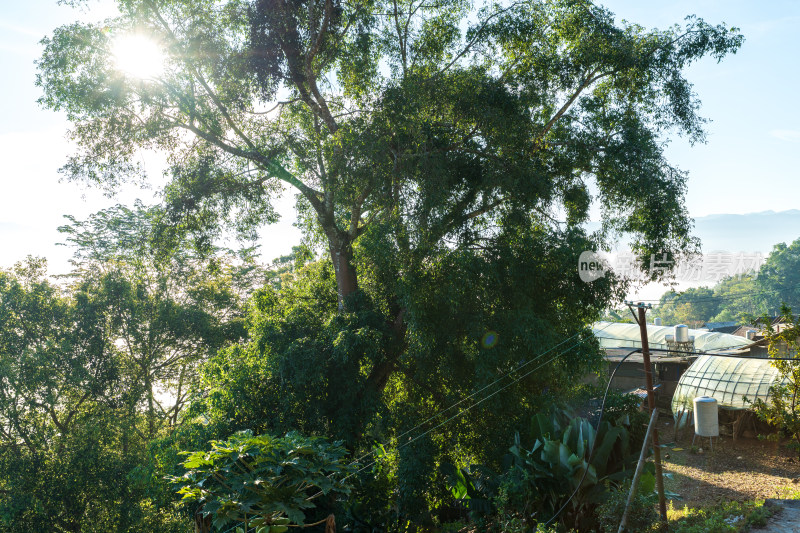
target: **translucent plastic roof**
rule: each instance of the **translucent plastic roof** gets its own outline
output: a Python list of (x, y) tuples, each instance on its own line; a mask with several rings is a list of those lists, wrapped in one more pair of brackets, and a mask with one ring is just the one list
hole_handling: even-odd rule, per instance
[(672, 411), (676, 414), (684, 409), (688, 411), (693, 410), (693, 399), (700, 396), (708, 396), (716, 399), (720, 408), (738, 410), (751, 408), (756, 399), (767, 401), (770, 388), (778, 378), (778, 370), (770, 364), (770, 359), (758, 358), (726, 357), (702, 355), (691, 365), (681, 377), (672, 399)]
[[(597, 322), (592, 326), (595, 336), (599, 339), (601, 347), (621, 347), (625, 346), (640, 347), (641, 341), (639, 325), (635, 324), (604, 322)], [(689, 329), (689, 336), (694, 336), (695, 340), (694, 345), (697, 350), (703, 351), (732, 349), (746, 347), (754, 342), (743, 337), (703, 330)], [(648, 324), (647, 328), (649, 345), (654, 348), (667, 348), (665, 335), (674, 335), (674, 326), (657, 326)]]

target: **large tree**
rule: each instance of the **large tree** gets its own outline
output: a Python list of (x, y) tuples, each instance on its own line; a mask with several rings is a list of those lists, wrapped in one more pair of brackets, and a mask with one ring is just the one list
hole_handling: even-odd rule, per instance
[(45, 261), (33, 258), (9, 271), (0, 270), (0, 522), (5, 532), (54, 530), (59, 532), (153, 530), (156, 524), (174, 524), (179, 520), (171, 508), (170, 493), (149, 471), (154, 467), (146, 450), (156, 437), (177, 426), (200, 362), (225, 343), (239, 340), (244, 332), (241, 293), (258, 269), (232, 264), (216, 256), (210, 265), (178, 252), (156, 260), (148, 243), (151, 209), (112, 208), (62, 228), (76, 249), (71, 283), (53, 284), (46, 279)]
[(43, 260), (30, 259), (9, 271), (0, 271), (0, 521), (4, 530), (14, 532), (47, 530), (79, 533), (88, 522), (97, 522), (101, 528), (120, 523), (127, 512), (121, 504), (131, 493), (125, 476), (141, 446), (127, 443), (119, 434), (124, 433), (127, 420), (120, 422), (119, 417), (124, 412), (114, 402), (119, 371), (113, 345), (108, 341), (102, 309), (84, 294), (70, 296), (46, 280)]
[(240, 257), (219, 251), (210, 257), (198, 258), (189, 246), (176, 246), (166, 251), (156, 244), (159, 210), (138, 204), (132, 208), (117, 206), (103, 210), (82, 221), (68, 216), (70, 223), (59, 228), (74, 251), (74, 271), (68, 276), (74, 289), (88, 298), (106, 315), (105, 334), (108, 342), (116, 346), (118, 363), (125, 367), (117, 382), (118, 390), (124, 390), (131, 418), (143, 402), (147, 420), (146, 437), (151, 440), (162, 425), (175, 425), (188, 398), (200, 363), (227, 343), (239, 341), (244, 335), (244, 306), (249, 293), (267, 280), (264, 270), (256, 265), (249, 250), (243, 250)]
[[(690, 18), (684, 26), (656, 32), (616, 21), (609, 11), (583, 0), (523, 1), (477, 6), (458, 0), (357, 0), (349, 3), (336, 0), (119, 0), (120, 15), (103, 23), (64, 25), (47, 38), (38, 66), (43, 105), (67, 113), (78, 151), (62, 169), (69, 178), (93, 182), (112, 190), (123, 180), (141, 178), (137, 150), (162, 150), (171, 164), (165, 199), (168, 227), (161, 241), (175, 243), (190, 235), (204, 249), (228, 227), (247, 237), (275, 218), (272, 200), (287, 188), (297, 194), (298, 215), (309, 245), (323, 247), (330, 260), (300, 267), (296, 281), (261, 293), (251, 312), (252, 344), (223, 353), (212, 389), (243, 364), (252, 364), (239, 376), (259, 400), (266, 428), (289, 426), (344, 436), (353, 447), (367, 434), (383, 439), (463, 397), (580, 330), (620, 294), (620, 281), (612, 276), (582, 284), (576, 271), (579, 252), (608, 246), (615, 232), (626, 233), (646, 269), (651, 254), (683, 255), (696, 247), (683, 201), (687, 175), (665, 161), (662, 143), (671, 132), (702, 142), (703, 130), (696, 97), (682, 70), (706, 54), (718, 59), (738, 48), (742, 40), (735, 30)], [(499, 448), (541, 391), (555, 390), (592, 365), (589, 341), (487, 403), (484, 417), (465, 422), (458, 436), (486, 446), (486, 434), (502, 435), (492, 443)], [(424, 497), (433, 459), (428, 450), (452, 448), (454, 441), (430, 436), (401, 451), (401, 472), (416, 472), (399, 491), (407, 503)], [(163, 70), (146, 78), (131, 78), (114, 55), (115, 43), (132, 34), (148, 37), (165, 52)], [(581, 226), (594, 202), (604, 215), (604, 231), (588, 236)], [(254, 413), (233, 400), (224, 419), (256, 424)], [(223, 401), (226, 391), (220, 387), (207, 402)]]
[(771, 315), (784, 314), (782, 307), (787, 306), (793, 309), (800, 309), (800, 238), (788, 244), (782, 243), (776, 244), (759, 272), (755, 289), (762, 291), (761, 298), (766, 301), (765, 307)]
[[(81, 148), (63, 169), (70, 178), (91, 180), (109, 188), (140, 173), (135, 156), (137, 148), (166, 150), (174, 173), (166, 197), (187, 228), (207, 235), (224, 220), (247, 232), (272, 219), (271, 198), (285, 184), (299, 193), (304, 212), (331, 252), (341, 301), (359, 287), (352, 245), (373, 226), (390, 232), (403, 261), (422, 260), (434, 250), (446, 245), (471, 246), (495, 232), (495, 224), (515, 212), (557, 229), (557, 209), (564, 208), (569, 225), (585, 220), (592, 197), (600, 201), (608, 218), (633, 235), (637, 252), (680, 252), (688, 247), (689, 225), (682, 202), (686, 176), (663, 160), (661, 134), (674, 129), (697, 141), (703, 137), (696, 99), (681, 69), (708, 53), (719, 59), (739, 46), (742, 38), (727, 28), (691, 18), (685, 28), (649, 32), (636, 25), (616, 25), (611, 13), (586, 1), (524, 1), (472, 10), (468, 3), (451, 0), (431, 4), (423, 1), (359, 2), (316, 1), (190, 2), (159, 0), (119, 0), (120, 16), (101, 24), (74, 24), (60, 28), (46, 41), (37, 83), (45, 90), (40, 103), (65, 112), (74, 125), (71, 135)], [(116, 38), (132, 33), (148, 36), (165, 51), (164, 71), (150, 79), (132, 79), (123, 73), (112, 54)]]

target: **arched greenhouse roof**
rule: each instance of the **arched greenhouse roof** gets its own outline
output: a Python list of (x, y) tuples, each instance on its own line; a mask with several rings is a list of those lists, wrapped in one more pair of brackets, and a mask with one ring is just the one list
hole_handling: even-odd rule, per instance
[[(632, 346), (630, 347), (641, 347), (640, 329), (638, 324), (604, 322), (593, 323), (593, 331), (603, 348)], [(695, 338), (694, 343), (695, 349), (700, 351), (723, 350), (729, 350), (747, 347), (754, 342), (743, 337), (704, 330), (689, 329), (687, 333)], [(674, 334), (674, 326), (659, 326), (648, 324), (647, 327), (649, 347), (667, 349), (666, 336)]]
[(682, 410), (692, 411), (694, 397), (707, 396), (715, 398), (720, 408), (735, 410), (750, 409), (757, 398), (767, 402), (770, 388), (778, 379), (778, 371), (771, 363), (771, 359), (746, 357), (724, 357), (709, 355), (701, 355), (681, 376), (673, 396), (671, 406), (673, 413), (678, 413)]

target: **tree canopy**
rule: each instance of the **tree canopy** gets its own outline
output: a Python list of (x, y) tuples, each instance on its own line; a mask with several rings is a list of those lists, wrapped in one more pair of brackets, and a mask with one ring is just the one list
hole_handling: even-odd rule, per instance
[[(141, 177), (134, 156), (139, 148), (165, 150), (173, 169), (166, 200), (182, 230), (208, 237), (227, 222), (245, 234), (274, 218), (271, 200), (285, 184), (300, 195), (301, 213), (332, 254), (341, 299), (359, 286), (352, 245), (373, 228), (388, 236), (405, 264), (417, 263), (446, 246), (475, 247), (517, 217), (558, 230), (557, 214), (563, 214), (569, 227), (586, 219), (591, 200), (599, 200), (609, 224), (633, 234), (636, 252), (684, 252), (691, 244), (684, 204), (685, 174), (666, 163), (662, 151), (663, 133), (676, 130), (695, 141), (704, 139), (698, 103), (681, 70), (707, 53), (718, 59), (737, 49), (743, 39), (733, 30), (690, 18), (686, 26), (652, 32), (631, 24), (616, 25), (611, 13), (586, 1), (523, 1), (474, 9), (464, 2), (270, 2), (200, 2), (120, 0), (121, 16), (97, 25), (77, 23), (59, 28), (45, 41), (45, 51), (38, 64), (43, 106), (66, 111), (79, 152), (62, 169), (70, 178), (90, 180), (111, 189), (123, 179)], [(114, 40), (132, 32), (149, 37), (164, 50), (164, 72), (153, 79), (130, 79), (118, 67), (112, 54)]]

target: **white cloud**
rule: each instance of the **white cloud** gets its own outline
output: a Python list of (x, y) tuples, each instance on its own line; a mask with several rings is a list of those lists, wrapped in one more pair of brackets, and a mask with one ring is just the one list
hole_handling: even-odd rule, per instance
[(796, 143), (800, 142), (800, 131), (794, 130), (777, 129), (769, 131), (771, 136), (783, 141), (792, 142)]

